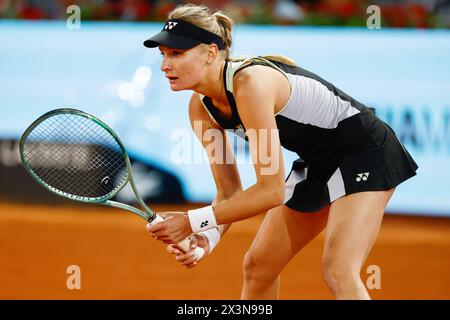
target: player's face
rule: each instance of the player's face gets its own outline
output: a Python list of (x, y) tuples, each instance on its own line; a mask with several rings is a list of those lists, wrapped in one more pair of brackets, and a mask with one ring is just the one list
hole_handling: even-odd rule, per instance
[(204, 49), (200, 46), (195, 47), (187, 50), (174, 49), (163, 46), (160, 46), (159, 48), (163, 57), (161, 68), (169, 82), (172, 90), (175, 91), (191, 89), (198, 85), (206, 76), (206, 61)]

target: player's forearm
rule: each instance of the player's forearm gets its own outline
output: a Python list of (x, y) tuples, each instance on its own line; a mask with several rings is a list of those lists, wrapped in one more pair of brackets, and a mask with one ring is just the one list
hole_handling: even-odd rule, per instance
[(284, 201), (284, 188), (280, 186), (274, 187), (268, 185), (256, 184), (246, 190), (237, 192), (229, 198), (217, 204), (214, 208), (216, 221), (218, 225), (229, 224), (233, 222), (246, 219), (264, 212), (283, 203)]
[[(216, 196), (213, 201), (212, 204), (214, 207), (223, 202), (229, 199), (235, 194), (238, 192), (242, 192), (243, 189), (242, 186), (238, 186), (233, 190), (227, 190), (229, 191), (222, 190), (218, 190)], [(222, 238), (224, 234), (225, 234), (232, 224), (231, 223), (227, 224), (220, 225), (217, 227)]]

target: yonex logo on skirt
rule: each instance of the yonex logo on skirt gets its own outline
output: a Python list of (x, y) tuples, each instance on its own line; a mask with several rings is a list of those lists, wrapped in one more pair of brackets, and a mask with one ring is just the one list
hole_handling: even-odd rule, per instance
[(367, 173), (361, 173), (357, 174), (356, 180), (357, 182), (366, 181), (368, 180), (369, 172), (365, 172)]

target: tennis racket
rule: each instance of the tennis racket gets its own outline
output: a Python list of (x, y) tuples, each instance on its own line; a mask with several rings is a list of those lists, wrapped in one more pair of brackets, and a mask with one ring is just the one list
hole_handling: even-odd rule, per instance
[[(91, 115), (79, 110), (64, 108), (51, 111), (41, 116), (28, 127), (20, 139), (20, 154), (22, 163), (30, 175), (40, 184), (48, 190), (68, 199), (88, 203), (94, 203), (124, 209), (132, 212), (143, 218), (152, 224), (165, 220), (155, 213), (144, 203), (137, 190), (133, 180), (130, 161), (124, 146), (113, 130), (100, 120)], [(129, 205), (111, 200), (127, 183), (130, 183), (136, 199), (143, 210)], [(189, 249), (190, 240), (187, 238), (176, 245), (186, 253)], [(203, 248), (197, 247), (194, 251), (194, 255), (199, 259), (203, 256), (204, 252)]]

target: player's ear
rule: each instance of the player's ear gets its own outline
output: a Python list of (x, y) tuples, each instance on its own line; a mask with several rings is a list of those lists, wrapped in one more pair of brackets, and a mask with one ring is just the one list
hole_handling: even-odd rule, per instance
[(208, 46), (207, 57), (207, 64), (211, 64), (215, 59), (217, 56), (218, 52), (218, 48), (216, 44), (211, 44)]

